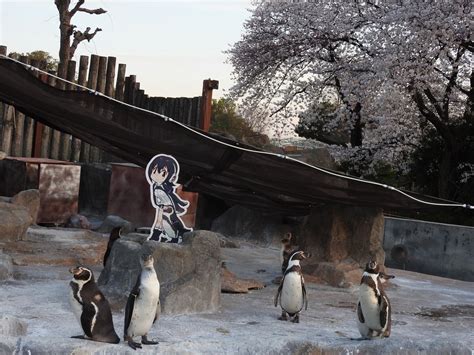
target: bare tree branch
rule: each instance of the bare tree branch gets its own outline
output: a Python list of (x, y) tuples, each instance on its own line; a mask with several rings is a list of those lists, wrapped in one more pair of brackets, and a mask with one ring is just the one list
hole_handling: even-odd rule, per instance
[(84, 12), (90, 14), (98, 14), (96, 15), (102, 14), (108, 12), (102, 8), (95, 9), (91, 9), (83, 8), (82, 7), (77, 10), (80, 12)]
[(84, 4), (85, 0), (78, 0), (78, 1), (72, 10), (70, 10), (70, 17), (74, 16), (75, 14), (83, 4)]
[(88, 32), (90, 31), (90, 27), (87, 27), (85, 31), (84, 32), (78, 31), (74, 31), (74, 38), (70, 48), (70, 59), (72, 58), (79, 43), (85, 40), (89, 41), (99, 32), (103, 30), (97, 27), (93, 33)]

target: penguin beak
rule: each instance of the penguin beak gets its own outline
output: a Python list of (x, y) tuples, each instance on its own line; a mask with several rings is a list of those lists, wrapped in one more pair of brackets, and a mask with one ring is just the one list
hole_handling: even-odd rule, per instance
[(311, 253), (307, 252), (304, 252), (300, 255), (302, 255), (303, 259), (306, 259), (311, 257)]
[(69, 269), (69, 272), (75, 275), (77, 275), (81, 273), (83, 271), (77, 267), (75, 268), (73, 268)]

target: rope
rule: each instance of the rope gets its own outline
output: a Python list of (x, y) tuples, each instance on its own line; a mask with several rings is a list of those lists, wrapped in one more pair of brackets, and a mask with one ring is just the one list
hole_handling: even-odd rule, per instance
[(406, 193), (394, 187), (389, 185), (353, 177), (323, 169), (319, 167), (311, 165), (297, 159), (281, 154), (257, 150), (241, 147), (237, 141), (234, 145), (224, 142), (202, 133), (192, 128), (165, 115), (126, 103), (105, 95), (102, 93), (97, 91), (70, 81), (52, 74), (30, 65), (0, 54), (0, 57), (4, 58), (22, 65), (31, 70), (34, 70), (89, 92), (95, 95), (101, 96), (122, 105), (157, 116), (163, 119), (164, 121), (176, 124), (186, 129), (207, 139), (228, 147), (256, 154), (272, 156), (292, 161), (323, 173), (336, 177), (359, 182), (380, 187), (394, 191), (415, 201), (422, 204), (441, 207), (459, 207), (474, 210), (474, 206), (466, 203), (438, 203), (422, 200)]

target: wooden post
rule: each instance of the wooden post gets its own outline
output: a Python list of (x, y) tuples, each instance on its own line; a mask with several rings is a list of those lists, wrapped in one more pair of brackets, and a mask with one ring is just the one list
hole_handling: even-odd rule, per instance
[[(105, 93), (106, 84), (107, 64), (107, 57), (100, 56), (99, 59), (99, 65), (97, 73), (97, 85), (95, 90), (101, 93)], [(98, 147), (92, 146), (91, 149), (90, 156), (91, 162), (100, 162), (102, 154), (102, 151)], [(95, 110), (100, 113), (101, 111), (101, 107), (96, 107)]]
[[(96, 90), (97, 84), (97, 79), (99, 63), (99, 56), (95, 55), (91, 55), (90, 59), (89, 74), (88, 73), (87, 87), (91, 89)], [(83, 143), (81, 153), (81, 162), (90, 162), (90, 156), (91, 146), (87, 143)]]
[[(35, 131), (37, 122), (30, 117), (26, 117), (25, 119), (25, 123), (26, 127), (25, 132), (24, 145), (23, 150), (24, 148), (23, 156), (27, 157), (31, 157), (33, 154), (33, 148), (35, 136)], [(35, 76), (39, 77), (40, 72), (34, 71), (35, 75)], [(44, 63), (44, 67), (46, 67), (46, 62), (42, 62)], [(42, 68), (41, 64), (40, 62), (40, 67)]]
[[(49, 126), (45, 126), (37, 122), (36, 127), (35, 134), (34, 157), (38, 157), (47, 158), (51, 157), (50, 152), (51, 154), (51, 142), (52, 130)], [(52, 76), (40, 75), (41, 80), (46, 81), (49, 86), (56, 87), (56, 78)], [(54, 72), (50, 72), (50, 74), (55, 74)]]
[(113, 98), (114, 96), (114, 86), (115, 76), (116, 58), (114, 57), (108, 57), (107, 62), (106, 80), (105, 83), (105, 95), (106, 95)]
[[(25, 127), (25, 121), (26, 117), (21, 111), (15, 110), (14, 126), (13, 143), (11, 156), (21, 157), (23, 154), (23, 146), (25, 139), (24, 135)], [(29, 64), (28, 56), (20, 56), (19, 60), (24, 63)]]
[[(69, 134), (63, 133), (61, 139), (61, 154), (60, 156), (62, 160), (70, 161), (71, 156), (72, 136)], [(76, 62), (71, 59), (68, 63), (67, 74), (66, 79), (71, 82), (75, 82)], [(66, 84), (66, 90), (74, 90), (77, 88), (72, 84)]]
[[(82, 86), (86, 86), (87, 80), (87, 72), (89, 60), (88, 56), (81, 55), (80, 58), (78, 72), (78, 77), (77, 84)], [(80, 161), (82, 147), (84, 143), (79, 139), (73, 136), (72, 143), (72, 151), (71, 160), (75, 162)], [(78, 89), (79, 90), (85, 90), (83, 89)]]
[(125, 83), (126, 65), (124, 64), (119, 64), (118, 68), (116, 86), (115, 93), (115, 97), (117, 100), (124, 101), (124, 91)]
[(203, 81), (202, 97), (201, 108), (201, 127), (199, 127), (208, 133), (210, 127), (211, 121), (212, 99), (212, 92), (214, 89), (218, 89), (219, 82), (215, 80), (208, 79)]

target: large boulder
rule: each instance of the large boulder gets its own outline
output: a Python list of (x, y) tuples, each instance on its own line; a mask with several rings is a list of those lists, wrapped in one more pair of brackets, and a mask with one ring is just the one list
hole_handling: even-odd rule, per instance
[(211, 230), (226, 237), (243, 239), (255, 242), (262, 245), (279, 244), (281, 239), (286, 233), (291, 231), (291, 226), (288, 224), (284, 224), (282, 217), (272, 215), (268, 216), (256, 211), (251, 210), (240, 206), (233, 206), (213, 221)]
[(129, 233), (133, 231), (133, 227), (132, 223), (118, 216), (114, 215), (108, 215), (104, 220), (100, 227), (99, 227), (97, 231), (101, 233), (110, 233), (114, 228), (118, 227), (122, 227), (122, 232), (120, 233), (125, 234)]
[(8, 279), (12, 278), (13, 274), (13, 263), (12, 259), (9, 255), (5, 254), (0, 250), (0, 281), (8, 280)]
[(39, 209), (40, 205), (40, 197), (39, 190), (35, 189), (26, 190), (22, 191), (17, 194), (12, 198), (11, 203), (24, 207), (28, 210), (32, 219), (32, 224), (36, 224)]
[(301, 248), (308, 252), (312, 253), (312, 257), (304, 261), (303, 268), (306, 273), (317, 275), (332, 286), (343, 287), (348, 287), (357, 283), (360, 279), (360, 269), (371, 259), (377, 260), (380, 265), (384, 265), (385, 255), (383, 248), (384, 217), (380, 209), (372, 208), (332, 205), (328, 205), (323, 208), (313, 209), (303, 223), (297, 236), (297, 241)]
[(122, 237), (114, 243), (107, 263), (98, 280), (99, 285), (111, 302), (113, 307), (119, 304), (123, 306), (140, 272), (139, 258), (144, 253), (152, 253), (155, 261), (155, 267), (161, 287), (160, 297), (163, 314), (178, 314), (202, 312), (213, 312), (218, 310), (220, 303), (221, 279), (220, 280), (221, 262), (219, 240), (215, 233), (207, 231), (195, 231), (185, 235), (183, 243), (179, 244), (160, 243), (155, 241), (146, 241), (146, 235), (132, 233)]
[(0, 160), (2, 160), (6, 158), (7, 156), (7, 154), (5, 152), (1, 151), (0, 152)]
[(21, 240), (25, 237), (27, 229), (32, 223), (32, 218), (29, 212), (25, 207), (9, 203), (0, 202), (0, 241), (16, 241)]

